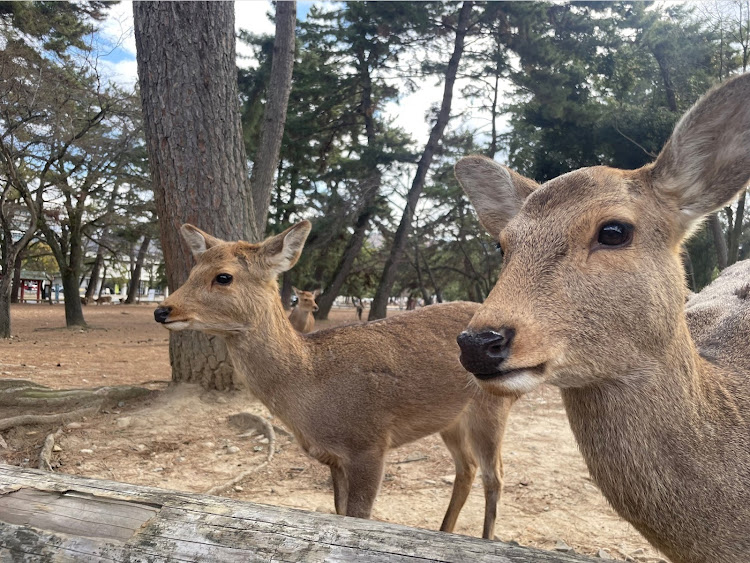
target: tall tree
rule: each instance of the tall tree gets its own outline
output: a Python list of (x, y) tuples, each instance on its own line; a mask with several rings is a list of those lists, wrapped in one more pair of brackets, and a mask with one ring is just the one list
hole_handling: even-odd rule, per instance
[[(240, 118), (235, 46), (233, 2), (135, 2), (134, 15), (138, 70), (152, 178), (169, 289), (173, 291), (186, 280), (193, 261), (188, 249), (182, 245), (179, 230), (182, 223), (191, 222), (219, 237), (229, 239), (259, 240), (263, 234), (256, 218), (256, 201), (266, 201), (271, 185), (250, 189)], [(200, 382), (204, 387), (223, 389), (241, 386), (234, 378), (224, 341), (191, 331), (169, 335), (173, 381)]]
[(405, 251), (409, 232), (418, 200), (420, 196), (431, 164), (449, 120), (453, 96), (453, 90), (464, 46), (465, 38), (472, 19), (473, 2), (465, 1), (460, 8), (455, 28), (455, 35), (453, 51), (445, 72), (445, 81), (442, 102), (425, 148), (419, 161), (413, 181), (408, 193), (402, 218), (394, 238), (390, 253), (384, 267), (380, 282), (371, 305), (369, 320), (384, 318), (387, 312), (387, 305), (401, 259)]
[(254, 163), (250, 182), (256, 195), (254, 199), (254, 219), (259, 233), (265, 233), (269, 207), (274, 184), (274, 176), (278, 166), (290, 91), (291, 91), (295, 52), (296, 1), (276, 2), (276, 31), (274, 39), (267, 101), (263, 113), (263, 122), (258, 149)]
[[(69, 3), (39, 2), (0, 2), (0, 39), (3, 43), (0, 61), (0, 175), (3, 179), (3, 188), (0, 194), (0, 223), (2, 227), (0, 299), (0, 337), (8, 337), (10, 333), (10, 286), (19, 254), (36, 233), (38, 225), (44, 220), (43, 205), (50, 184), (63, 181), (68, 171), (61, 163), (76, 150), (76, 144), (90, 133), (100, 119), (96, 117), (102, 111), (103, 99), (90, 104), (101, 92), (91, 84), (89, 68), (71, 63), (71, 52), (86, 54), (91, 47), (84, 39), (106, 15), (107, 3), (96, 1)], [(66, 320), (69, 325), (83, 323), (82, 316), (73, 309), (81, 310), (76, 289), (75, 304), (66, 305)], [(92, 108), (98, 103), (100, 107), (91, 113)]]
[(110, 193), (118, 175), (127, 165), (129, 153), (137, 142), (140, 126), (132, 105), (133, 99), (102, 79), (91, 57), (56, 58), (39, 53), (24, 41), (9, 37), (5, 49), (0, 56), (0, 71), (9, 94), (0, 98), (0, 118), (5, 125), (1, 133), (3, 158), (0, 162), (0, 172), (13, 181), (14, 188), (27, 200), (32, 199), (35, 224), (51, 249), (59, 265), (65, 299), (66, 326), (85, 326), (79, 295), (79, 287), (85, 235), (98, 215), (107, 211), (97, 204)]

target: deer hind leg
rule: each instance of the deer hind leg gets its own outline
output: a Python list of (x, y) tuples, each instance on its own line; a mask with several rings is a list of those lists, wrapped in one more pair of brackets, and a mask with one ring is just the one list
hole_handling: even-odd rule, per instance
[(370, 518), (373, 505), (381, 484), (383, 476), (385, 455), (385, 449), (358, 452), (349, 459), (344, 471), (348, 485), (346, 508), (346, 516), (365, 518)]
[(474, 407), (470, 407), (468, 424), (469, 428), (469, 437), (472, 447), (480, 465), (485, 496), (485, 513), (482, 537), (486, 539), (493, 539), (497, 512), (497, 506), (503, 484), (503, 468), (501, 456), (502, 441), (510, 408), (515, 401), (514, 397), (498, 399), (480, 395), (476, 400)]
[(330, 467), (334, 492), (334, 500), (336, 513), (339, 515), (346, 515), (347, 513), (348, 480), (345, 471), (340, 466), (330, 465)]
[(469, 445), (467, 437), (467, 430), (461, 419), (456, 424), (441, 432), (441, 437), (448, 448), (454, 460), (456, 472), (451, 499), (440, 529), (445, 532), (452, 532), (455, 528), (457, 518), (467, 499), (476, 474), (477, 466), (476, 460)]

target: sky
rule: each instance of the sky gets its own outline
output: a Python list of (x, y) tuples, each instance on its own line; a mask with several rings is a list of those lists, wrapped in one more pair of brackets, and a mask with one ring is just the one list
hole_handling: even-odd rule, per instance
[[(100, 60), (105, 72), (116, 82), (129, 88), (133, 87), (137, 80), (136, 50), (133, 29), (132, 2), (124, 1), (113, 6), (97, 37), (99, 52), (102, 53)], [(426, 118), (426, 113), (430, 107), (440, 102), (443, 92), (443, 84), (433, 79), (422, 84), (415, 93), (403, 96), (398, 102), (389, 103), (385, 110), (386, 114), (394, 119), (396, 125), (402, 128), (413, 137), (418, 144), (424, 145), (429, 135), (431, 125)], [(270, 0), (237, 0), (235, 4), (236, 30), (244, 29), (257, 34), (274, 34), (275, 27), (268, 15), (274, 11)], [(253, 54), (251, 49), (237, 41), (238, 66), (249, 66), (251, 62), (241, 57)], [(458, 94), (460, 86), (459, 81), (454, 92), (454, 114), (466, 109), (468, 104)], [(304, 20), (315, 2), (297, 1), (298, 19)], [(469, 120), (470, 127), (478, 127), (484, 123), (480, 120)]]

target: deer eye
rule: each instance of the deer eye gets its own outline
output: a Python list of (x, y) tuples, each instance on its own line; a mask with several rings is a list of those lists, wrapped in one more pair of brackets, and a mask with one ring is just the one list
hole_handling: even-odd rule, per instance
[(231, 284), (233, 278), (230, 274), (224, 273), (219, 273), (215, 278), (215, 283), (226, 286), (227, 285)]
[(633, 226), (626, 223), (616, 221), (612, 221), (604, 224), (599, 230), (597, 242), (603, 246), (616, 247), (622, 247), (627, 245), (631, 242), (633, 234)]

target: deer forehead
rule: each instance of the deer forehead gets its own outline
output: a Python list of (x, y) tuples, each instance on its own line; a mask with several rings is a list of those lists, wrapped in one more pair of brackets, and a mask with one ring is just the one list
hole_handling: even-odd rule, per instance
[(532, 237), (537, 243), (579, 236), (590, 237), (606, 221), (623, 221), (633, 224), (642, 223), (652, 216), (653, 203), (653, 191), (634, 172), (602, 167), (592, 167), (574, 171), (546, 182), (526, 198), (517, 216), (511, 220), (501, 236), (501, 243), (515, 244)]
[(199, 258), (197, 264), (203, 270), (229, 268), (247, 268), (251, 266), (260, 264), (258, 257), (260, 245), (240, 241), (223, 243), (207, 249)]

